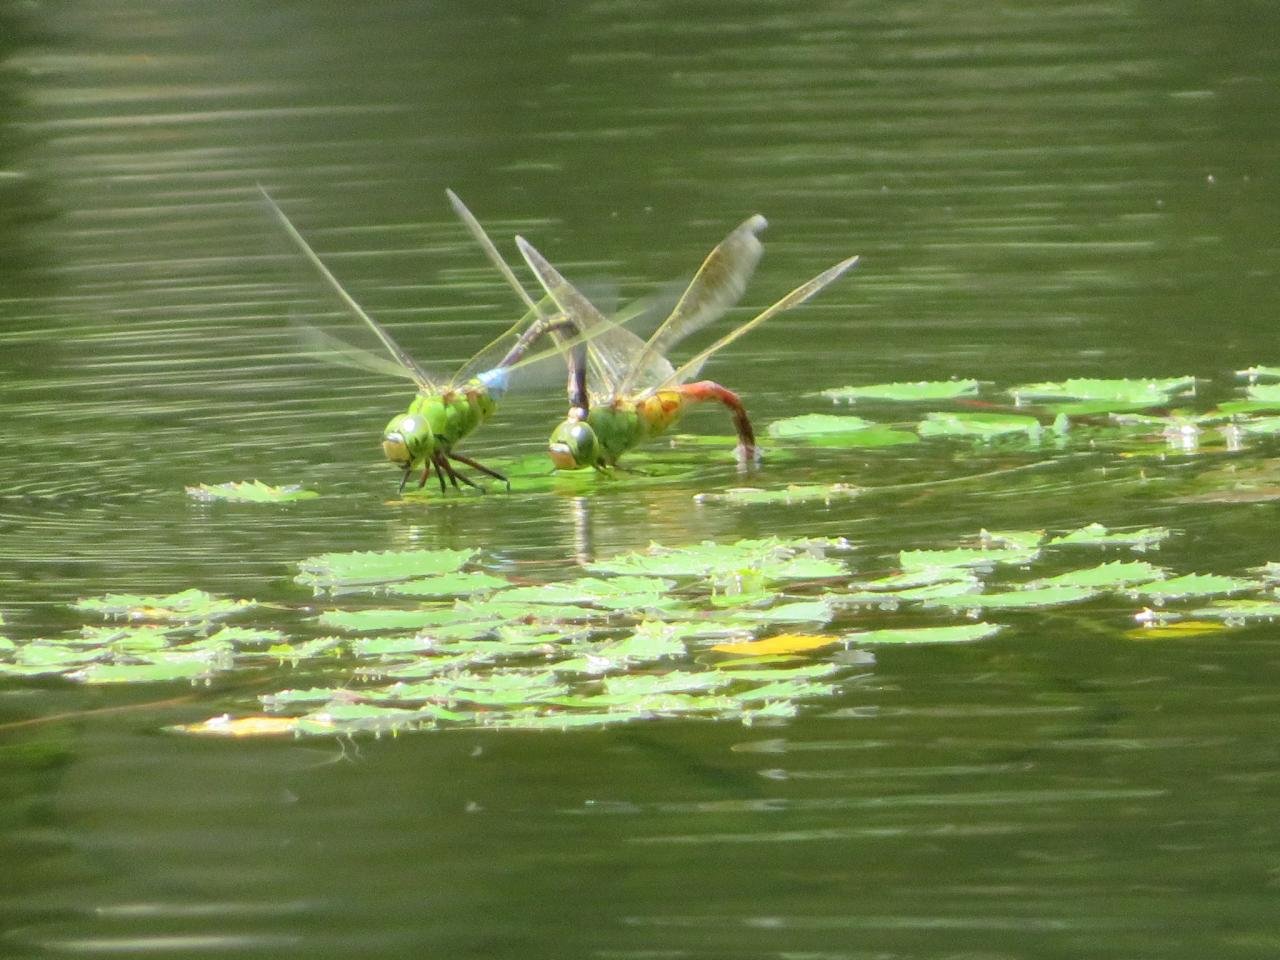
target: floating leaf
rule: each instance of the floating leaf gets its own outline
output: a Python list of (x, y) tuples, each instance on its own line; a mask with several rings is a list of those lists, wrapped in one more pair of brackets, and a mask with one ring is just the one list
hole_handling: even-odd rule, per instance
[(212, 485), (202, 484), (186, 488), (187, 494), (195, 499), (206, 502), (220, 501), (266, 503), (294, 502), (319, 497), (317, 492), (304, 489), (299, 485), (271, 486), (254, 479), (253, 481), (236, 481)]
[(508, 587), (511, 583), (507, 579), (482, 572), (460, 572), (390, 584), (387, 588), (387, 592), (394, 595), (427, 598), (459, 597), (498, 590)]
[(166, 729), (171, 731), (201, 736), (213, 736), (233, 738), (244, 738), (270, 736), (293, 735), (298, 733), (298, 718), (274, 716), (249, 716), (233, 718), (227, 713), (198, 723), (171, 726)]
[(296, 582), (312, 587), (316, 592), (346, 587), (372, 586), (456, 572), (479, 552), (474, 549), (452, 550), (432, 550), (332, 553), (310, 557), (298, 563), (302, 572), (295, 578)]
[(1112, 402), (1147, 405), (1162, 405), (1169, 402), (1173, 397), (1195, 391), (1196, 377), (1187, 376), (1161, 379), (1098, 379), (1076, 378), (1057, 383), (1033, 383), (1010, 388), (1009, 392), (1019, 403), (1049, 400), (1066, 400)]
[(1138, 583), (1147, 583), (1161, 578), (1165, 575), (1162, 569), (1144, 561), (1115, 561), (1090, 568), (1069, 571), (1065, 573), (1035, 581), (1032, 586), (1039, 587), (1075, 586), (1097, 588), (1117, 587)]
[(935, 627), (900, 628), (850, 632), (843, 636), (844, 642), (862, 645), (889, 644), (925, 644), (973, 642), (991, 637), (1003, 629), (1001, 625), (980, 622), (971, 624)]
[(702, 503), (722, 502), (743, 505), (760, 505), (793, 504), (819, 502), (828, 503), (835, 499), (849, 499), (863, 492), (862, 488), (842, 483), (826, 484), (790, 485), (784, 488), (770, 490), (748, 487), (727, 489), (719, 493), (700, 493), (694, 496), (695, 502)]
[(984, 547), (988, 548), (992, 546), (1009, 548), (1026, 549), (1032, 549), (1040, 545), (1045, 537), (1045, 530), (1015, 531), (988, 531), (984, 529), (979, 532), (979, 537)]
[(1049, 545), (1126, 546), (1141, 550), (1155, 548), (1171, 535), (1171, 531), (1164, 527), (1146, 528), (1130, 531), (1110, 531), (1100, 523), (1092, 523), (1082, 528), (1053, 538), (1048, 541)]
[(829, 635), (783, 634), (751, 642), (719, 644), (711, 647), (713, 651), (747, 656), (781, 654), (807, 652), (828, 647), (841, 641), (838, 637)]
[(917, 425), (917, 431), (921, 437), (970, 437), (983, 440), (990, 440), (1022, 434), (1032, 441), (1039, 440), (1044, 430), (1037, 418), (1016, 414), (932, 412)]
[(604, 689), (610, 695), (622, 697), (642, 697), (668, 693), (708, 692), (722, 688), (732, 682), (732, 678), (721, 673), (707, 672), (697, 673), (677, 670), (662, 674), (639, 674), (608, 677), (604, 679)]
[[(792, 545), (779, 540), (745, 540), (730, 545), (706, 543), (696, 547), (668, 548), (653, 543), (646, 551), (630, 553), (587, 565), (589, 571), (624, 574), (711, 577), (727, 580), (753, 574), (763, 580), (796, 579), (817, 579), (840, 576), (847, 573), (845, 565), (837, 560), (810, 554), (808, 550), (818, 545), (819, 541), (800, 541)], [(822, 541), (822, 545), (843, 546), (840, 541)]]
[(166, 662), (131, 664), (92, 664), (80, 671), (70, 674), (70, 678), (89, 684), (159, 682), (178, 680), (193, 680), (207, 676), (218, 669), (208, 661), (195, 658)]
[(1229, 599), (1213, 601), (1210, 605), (1192, 610), (1189, 615), (1193, 617), (1231, 621), (1244, 621), (1256, 619), (1266, 619), (1270, 620), (1280, 618), (1280, 599)]
[(733, 620), (748, 623), (775, 623), (824, 624), (833, 618), (833, 606), (830, 600), (823, 598), (818, 600), (802, 601), (783, 604), (762, 610), (736, 611), (730, 615)]
[(633, 609), (674, 606), (680, 602), (678, 598), (669, 595), (676, 581), (656, 577), (634, 576), (619, 576), (606, 579), (588, 577), (536, 586), (514, 588), (503, 593), (496, 599), (506, 602), (522, 602), (534, 604), (592, 604), (611, 609)]
[(949, 597), (937, 597), (928, 601), (928, 605), (945, 607), (951, 609), (1032, 609), (1078, 602), (1097, 596), (1098, 591), (1092, 588), (1076, 586), (1047, 587)]
[(1213, 574), (1190, 574), (1131, 587), (1128, 592), (1132, 595), (1157, 602), (1195, 597), (1235, 593), (1258, 589), (1259, 585), (1256, 581), (1233, 577)]
[(1025, 565), (1034, 561), (1040, 553), (1036, 548), (958, 548), (947, 550), (907, 550), (899, 552), (899, 564), (904, 572), (943, 568), (977, 568), (988, 569), (998, 565)]
[(1235, 425), (1239, 430), (1251, 435), (1263, 435), (1268, 436), (1280, 433), (1280, 416), (1272, 416), (1241, 420)]
[(895, 401), (899, 402), (940, 401), (974, 396), (979, 392), (979, 380), (951, 380), (943, 381), (904, 383), (892, 383), (863, 386), (849, 386), (822, 390), (820, 394), (836, 402), (862, 400)]
[(1130, 639), (1145, 640), (1193, 637), (1225, 631), (1229, 628), (1220, 621), (1185, 620), (1177, 622), (1148, 624), (1128, 631), (1123, 635)]
[(807, 414), (775, 421), (769, 424), (768, 433), (771, 437), (780, 438), (807, 437), (822, 434), (843, 434), (861, 431), (877, 425), (873, 422), (853, 415)]
[(1261, 365), (1257, 366), (1253, 366), (1244, 370), (1236, 371), (1238, 377), (1246, 378), (1251, 381), (1264, 380), (1280, 380), (1280, 367)]
[(255, 601), (220, 598), (199, 589), (190, 589), (165, 596), (144, 596), (125, 594), (109, 594), (101, 597), (81, 599), (72, 605), (74, 609), (95, 613), (108, 617), (123, 617), (135, 620), (161, 621), (187, 623), (217, 620), (254, 606)]

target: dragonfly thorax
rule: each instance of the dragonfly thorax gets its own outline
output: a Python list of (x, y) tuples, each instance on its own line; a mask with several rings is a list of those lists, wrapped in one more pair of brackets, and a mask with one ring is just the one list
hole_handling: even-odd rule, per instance
[(384, 453), (388, 460), (403, 468), (407, 469), (420, 462), (431, 454), (435, 439), (434, 432), (426, 417), (411, 412), (394, 416), (384, 431), (382, 446)]

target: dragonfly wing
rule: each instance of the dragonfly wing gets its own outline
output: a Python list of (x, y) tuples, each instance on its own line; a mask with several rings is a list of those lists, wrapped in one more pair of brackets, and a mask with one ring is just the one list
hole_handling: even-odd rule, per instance
[(757, 214), (746, 220), (726, 236), (708, 255), (668, 317), (651, 336), (621, 385), (621, 392), (626, 394), (651, 387), (669, 378), (672, 372), (669, 364), (655, 362), (667, 355), (676, 344), (720, 317), (740, 299), (763, 253), (763, 247), (757, 235), (767, 226), (766, 218)]
[(349, 343), (342, 339), (327, 333), (305, 322), (291, 321), (305, 354), (318, 357), (328, 362), (380, 374), (415, 380), (411, 372), (389, 358)]
[(404, 372), (411, 379), (424, 391), (434, 391), (438, 389), (435, 383), (395, 341), (385, 329), (364, 311), (362, 307), (350, 296), (264, 188), (260, 186), (259, 190), (268, 207), (286, 233), (319, 273), (331, 290), (349, 311), (364, 322), (371, 329)]
[(842, 261), (790, 292), (770, 307), (724, 336), (684, 364), (659, 386), (667, 386), (684, 382), (696, 374), (710, 357), (718, 351), (769, 319), (807, 301), (858, 263), (860, 257), (854, 256)]
[(644, 341), (615, 322), (607, 320), (593, 304), (567, 280), (524, 238), (517, 236), (516, 243), (526, 261), (562, 315), (577, 328), (579, 337), (588, 341), (588, 363), (593, 393), (601, 397), (615, 397), (629, 367), (644, 347)]

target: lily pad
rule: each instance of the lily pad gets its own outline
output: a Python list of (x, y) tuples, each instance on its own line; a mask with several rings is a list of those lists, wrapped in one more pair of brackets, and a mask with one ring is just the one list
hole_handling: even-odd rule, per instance
[(1055, 383), (1047, 382), (1020, 385), (1009, 390), (1017, 402), (1030, 402), (1064, 400), (1112, 402), (1136, 405), (1164, 405), (1174, 398), (1194, 391), (1197, 379), (1192, 376), (1155, 379), (1099, 379), (1077, 378)]
[(190, 623), (213, 621), (253, 607), (255, 601), (220, 598), (199, 589), (190, 589), (164, 596), (144, 596), (128, 594), (108, 594), (102, 597), (81, 599), (72, 605), (74, 609), (99, 614), (105, 617), (119, 617), (133, 620)]
[(453, 573), (459, 570), (479, 552), (474, 549), (441, 549), (373, 552), (329, 553), (311, 557), (298, 563), (302, 571), (294, 580), (318, 592), (335, 591), (344, 588), (376, 586), (396, 582)]
[(862, 493), (862, 488), (842, 483), (826, 484), (789, 485), (784, 488), (769, 490), (751, 487), (731, 488), (719, 493), (700, 493), (695, 495), (694, 500), (699, 503), (728, 503), (742, 505), (783, 505), (818, 502), (828, 503), (836, 499), (850, 499)]
[(974, 380), (951, 380), (926, 382), (881, 384), (864, 386), (849, 386), (822, 390), (820, 394), (837, 402), (843, 401), (852, 403), (857, 400), (869, 400), (902, 402), (941, 401), (976, 396), (981, 382)]
[(281, 486), (271, 486), (254, 479), (253, 481), (237, 481), (211, 485), (203, 484), (186, 488), (186, 493), (194, 499), (206, 502), (220, 501), (262, 503), (284, 503), (312, 499), (318, 497), (319, 493), (305, 489), (296, 484)]
[(934, 627), (898, 628), (851, 632), (844, 635), (843, 640), (848, 643), (863, 645), (874, 645), (878, 644), (897, 645), (956, 643), (973, 642), (991, 637), (1004, 628), (1000, 624), (980, 623)]
[(1014, 547), (997, 548), (958, 548), (946, 550), (904, 550), (899, 553), (899, 564), (904, 572), (946, 568), (973, 568), (988, 569), (998, 565), (1028, 565), (1040, 555), (1036, 548)]
[(810, 552), (825, 546), (843, 547), (840, 541), (800, 541), (793, 543), (771, 539), (739, 541), (733, 544), (705, 543), (697, 547), (669, 548), (654, 544), (644, 551), (631, 553), (587, 565), (587, 569), (593, 572), (681, 577), (711, 577), (724, 580), (753, 574), (763, 580), (814, 579), (837, 577), (848, 573), (843, 562)]
[(1246, 378), (1251, 381), (1268, 380), (1280, 380), (1280, 367), (1261, 365), (1253, 366), (1244, 370), (1236, 371), (1236, 375), (1242, 378)]
[(390, 595), (426, 598), (460, 597), (500, 590), (510, 586), (510, 580), (483, 572), (459, 572), (390, 584), (386, 589)]
[(1148, 583), (1163, 577), (1166, 573), (1160, 568), (1144, 561), (1115, 561), (1090, 568), (1069, 571), (1065, 573), (1035, 581), (1033, 585), (1040, 588), (1049, 588), (1063, 586), (1073, 586), (1093, 588), (1119, 587), (1137, 583)]
[(1043, 428), (1037, 418), (1016, 414), (932, 412), (916, 426), (920, 437), (967, 437), (983, 440), (991, 440), (1021, 435), (1032, 441), (1038, 441), (1043, 433)]
[(1156, 548), (1171, 535), (1171, 530), (1161, 527), (1145, 528), (1129, 531), (1110, 531), (1100, 523), (1092, 523), (1084, 527), (1050, 539), (1047, 543), (1052, 546), (1072, 545), (1081, 546), (1127, 546), (1141, 551)]
[(860, 417), (848, 415), (814, 414), (807, 414), (771, 422), (768, 427), (768, 435), (777, 438), (808, 437), (820, 434), (840, 434), (856, 432), (875, 426), (874, 422)]
[(1131, 587), (1128, 591), (1131, 595), (1155, 602), (1244, 592), (1258, 589), (1260, 585), (1257, 581), (1215, 574), (1190, 574)]
[(738, 643), (717, 644), (711, 647), (713, 651), (747, 656), (804, 653), (829, 647), (840, 642), (840, 638), (832, 635), (782, 634), (761, 640)]
[(1092, 598), (1099, 593), (1096, 589), (1079, 586), (1055, 586), (948, 597), (939, 597), (929, 600), (927, 605), (966, 610), (989, 609), (1034, 609), (1078, 602)]

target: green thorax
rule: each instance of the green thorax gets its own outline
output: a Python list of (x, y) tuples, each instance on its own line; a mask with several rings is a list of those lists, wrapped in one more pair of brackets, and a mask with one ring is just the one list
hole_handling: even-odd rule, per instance
[(496, 403), (487, 389), (479, 381), (473, 380), (460, 387), (441, 394), (419, 394), (412, 402), (406, 414), (422, 418), (430, 428), (436, 443), (447, 450), (489, 419), (496, 409)]

